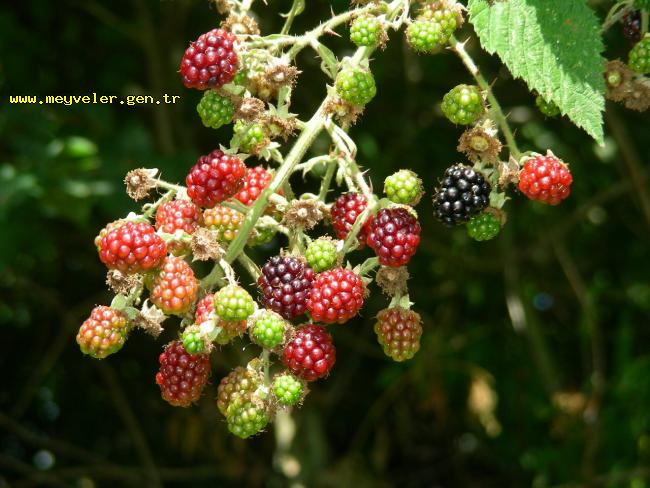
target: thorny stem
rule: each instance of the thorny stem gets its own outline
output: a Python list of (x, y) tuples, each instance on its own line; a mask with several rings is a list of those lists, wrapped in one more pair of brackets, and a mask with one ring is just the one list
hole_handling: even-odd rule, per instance
[(342, 260), (349, 251), (356, 247), (357, 243), (357, 237), (362, 228), (369, 216), (375, 212), (379, 205), (377, 200), (374, 198), (370, 200), (369, 199), (367, 207), (359, 214), (348, 234), (339, 253), (339, 258)]
[(156, 201), (150, 204), (145, 205), (143, 208), (143, 217), (147, 219), (153, 216), (156, 211), (161, 204), (168, 201), (172, 199), (177, 192), (178, 191), (174, 189), (170, 189), (164, 194)]
[(517, 146), (514, 136), (500, 105), (493, 92), (490, 86), (480, 72), (479, 68), (465, 49), (465, 43), (461, 43), (453, 36), (449, 40), (451, 49), (457, 54), (470, 73), (475, 79), (477, 83), (486, 94), (490, 107), (492, 115), (501, 129), (511, 153), (515, 160), (519, 161), (522, 155)]
[(305, 128), (294, 144), (292, 148), (270, 183), (260, 195), (248, 213), (235, 238), (231, 243), (224, 259), (230, 263), (237, 257), (243, 248), (253, 227), (268, 205), (271, 195), (279, 189), (289, 177), (323, 127), (326, 117), (323, 110), (330, 98), (326, 97), (311, 119), (307, 122)]
[(318, 196), (318, 200), (325, 202), (331, 183), (334, 173), (337, 167), (336, 161), (331, 161), (327, 163), (327, 168), (321, 184)]

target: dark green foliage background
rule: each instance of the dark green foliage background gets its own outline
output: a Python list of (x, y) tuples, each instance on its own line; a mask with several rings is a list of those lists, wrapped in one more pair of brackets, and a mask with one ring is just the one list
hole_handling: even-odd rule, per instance
[[(352, 133), (375, 188), (380, 189), (385, 176), (402, 167), (414, 169), (424, 180), (428, 194), (418, 209), (424, 230), (421, 248), (412, 262), (411, 296), (426, 325), (421, 350), (412, 362), (400, 365), (386, 360), (375, 340), (372, 318), (387, 302), (375, 287), (362, 317), (333, 329), (339, 360), (329, 379), (316, 383), (303, 408), (294, 414), (298, 431), (291, 451), (302, 467), (298, 480), (306, 486), (341, 487), (458, 487), (553, 486), (563, 483), (644, 487), (650, 470), (649, 244), (650, 232), (648, 118), (611, 105), (607, 111), (607, 146), (600, 148), (566, 120), (546, 120), (534, 109), (534, 97), (491, 57), (480, 53), (476, 39), (468, 47), (484, 68), (511, 119), (524, 150), (551, 150), (570, 163), (574, 177), (573, 196), (559, 208), (546, 208), (514, 195), (505, 232), (492, 243), (471, 243), (462, 228), (448, 230), (433, 220), (430, 195), (445, 167), (462, 159), (454, 149), (461, 130), (440, 117), (441, 96), (457, 83), (472, 82), (457, 59), (449, 53), (420, 58), (407, 50), (401, 33), (392, 33), (388, 49), (374, 55), (378, 94)], [(104, 224), (137, 208), (122, 191), (124, 172), (139, 166), (159, 167), (169, 181), (181, 181), (196, 157), (229, 140), (230, 128), (215, 131), (202, 127), (194, 109), (201, 94), (183, 88), (176, 72), (185, 44), (219, 23), (218, 14), (203, 1), (116, 0), (112, 2), (32, 0), (0, 6), (0, 372), (0, 486), (153, 486), (150, 465), (154, 464), (164, 486), (289, 486), (276, 464), (273, 430), (246, 443), (230, 436), (213, 402), (217, 380), (258, 351), (242, 342), (214, 354), (213, 382), (195, 409), (173, 409), (161, 400), (154, 378), (161, 346), (177, 334), (172, 325), (158, 342), (136, 331), (120, 353), (102, 362), (81, 356), (73, 336), (93, 305), (111, 301), (91, 239)], [(118, 105), (36, 106), (8, 104), (8, 95), (66, 95), (94, 92), (107, 95), (156, 94), (181, 95), (177, 106), (127, 107)], [(291, 109), (307, 117), (325, 95), (324, 78), (311, 51), (300, 56), (301, 76)], [(502, 428), (492, 436), (468, 406), (470, 387), (477, 377), (488, 377), (499, 401), (493, 414)], [(283, 0), (256, 8), (264, 34), (277, 31), (290, 2)], [(296, 20), (295, 31), (308, 28), (329, 14), (330, 2), (316, 1)], [(608, 58), (624, 57), (628, 48), (616, 25), (607, 36)], [(506, 302), (523, 305), (523, 329), (514, 328)], [(340, 56), (352, 51), (345, 35), (328, 43)], [(609, 2), (591, 2), (603, 18)], [(571, 398), (576, 408), (562, 408), (558, 399)], [(330, 7), (338, 13), (347, 5), (337, 0)], [(601, 374), (603, 387), (593, 387)]]

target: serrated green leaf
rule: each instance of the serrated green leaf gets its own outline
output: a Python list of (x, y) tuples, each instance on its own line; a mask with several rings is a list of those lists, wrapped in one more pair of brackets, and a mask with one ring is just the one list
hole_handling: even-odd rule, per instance
[(469, 0), (470, 19), (480, 39), (482, 45), (489, 53), (497, 53), (514, 76), (522, 78), (531, 90), (535, 90), (547, 100), (555, 102), (564, 114), (602, 145), (603, 141), (603, 119), (605, 84), (602, 76), (605, 60), (602, 56), (603, 46), (599, 23), (594, 11), (587, 6), (584, 0), (507, 0), (494, 2), (487, 0)]

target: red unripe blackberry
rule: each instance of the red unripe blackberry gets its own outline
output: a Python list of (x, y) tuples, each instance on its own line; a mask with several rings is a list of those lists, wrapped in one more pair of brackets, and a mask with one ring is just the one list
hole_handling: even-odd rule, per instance
[[(156, 229), (169, 234), (173, 234), (177, 231), (180, 230), (190, 235), (194, 233), (195, 229), (201, 224), (202, 216), (200, 209), (192, 202), (188, 200), (175, 200), (162, 203), (158, 208), (156, 213), (155, 224)], [(188, 250), (188, 245), (180, 241), (172, 240), (167, 243), (168, 250), (174, 254), (179, 255)]]
[(192, 167), (186, 178), (187, 193), (194, 203), (201, 207), (211, 208), (234, 195), (243, 187), (246, 168), (243, 162), (235, 156), (225, 154), (220, 150), (216, 150), (207, 155), (199, 157), (196, 164)]
[(194, 324), (199, 326), (203, 323), (211, 320), (215, 317), (214, 300), (214, 294), (206, 294), (197, 304), (197, 305), (194, 317)]
[(222, 29), (214, 29), (202, 35), (187, 48), (181, 60), (180, 68), (183, 84), (187, 87), (202, 90), (209, 88), (218, 88), (232, 81), (237, 71), (238, 57), (235, 51), (235, 43), (237, 39), (235, 35)]
[(262, 166), (258, 166), (251, 168), (247, 168), (242, 189), (234, 196), (245, 205), (250, 206), (256, 201), (260, 194), (268, 185), (272, 179), (272, 174)]
[(397, 267), (407, 264), (415, 253), (420, 242), (420, 234), (421, 228), (416, 218), (407, 209), (400, 207), (394, 208), (385, 208), (379, 211), (372, 220), (368, 228), (367, 243), (375, 252), (381, 265)]
[(536, 156), (526, 161), (519, 173), (519, 190), (530, 199), (551, 205), (557, 205), (570, 195), (570, 186), (572, 182), (572, 177), (567, 167), (563, 162), (550, 153), (545, 156), (541, 155)]
[(190, 309), (196, 299), (198, 291), (198, 283), (192, 269), (186, 261), (178, 257), (168, 256), (162, 264), (161, 269), (156, 272), (150, 284), (150, 298), (152, 302), (166, 314), (171, 314), (182, 315)]
[[(337, 238), (343, 240), (346, 238), (358, 216), (364, 211), (367, 206), (367, 199), (361, 194), (353, 192), (349, 192), (343, 194), (336, 199), (331, 207), (331, 213), (332, 225)], [(371, 219), (369, 218), (362, 227), (358, 235), (359, 245), (359, 249), (364, 247), (366, 239), (368, 225)]]
[(336, 349), (332, 342), (331, 336), (323, 326), (308, 324), (298, 328), (293, 338), (285, 347), (283, 354), (283, 361), (285, 365), (291, 372), (307, 381), (314, 381), (327, 375), (334, 365), (336, 360)]
[(186, 407), (199, 399), (210, 375), (210, 364), (208, 355), (204, 354), (193, 355), (186, 352), (181, 341), (174, 341), (166, 346), (164, 351), (159, 357), (160, 369), (156, 376), (156, 383), (160, 386), (162, 398), (172, 405)]
[(128, 336), (129, 328), (126, 316), (121, 312), (110, 307), (104, 306), (97, 306), (92, 311), (89, 317), (84, 321), (79, 330), (76, 339), (82, 352), (98, 359), (102, 359), (120, 350), (124, 344)]
[(174, 201), (164, 202), (158, 207), (155, 220), (155, 228), (169, 234), (174, 234), (177, 230), (181, 230), (188, 234), (192, 234), (200, 224), (201, 220), (201, 213), (199, 208), (192, 202), (188, 200), (172, 200)]
[(356, 315), (363, 305), (365, 288), (362, 278), (351, 270), (342, 268), (335, 268), (318, 274), (312, 286), (307, 306), (313, 320), (317, 322), (330, 323), (344, 323)]
[(154, 227), (147, 223), (141, 222), (125, 221), (107, 232), (101, 240), (99, 254), (101, 261), (110, 269), (116, 269), (124, 273), (136, 273), (145, 272), (158, 266), (167, 254), (167, 247), (162, 238), (156, 234)]
[(434, 197), (434, 209), (436, 218), (447, 225), (457, 225), (467, 222), (471, 217), (480, 213), (488, 206), (491, 187), (482, 174), (468, 166), (457, 164), (445, 170), (445, 176), (440, 187)]
[(420, 316), (416, 312), (398, 307), (385, 309), (379, 312), (374, 328), (376, 334), (379, 342), (383, 349), (385, 354), (396, 361), (402, 361), (406, 359), (411, 359), (420, 347), (420, 339), (422, 332), (422, 328)]
[(258, 284), (266, 307), (278, 313), (286, 319), (290, 319), (302, 315), (305, 311), (308, 297), (314, 278), (314, 270), (298, 258), (290, 256), (274, 256), (269, 259), (262, 269)]

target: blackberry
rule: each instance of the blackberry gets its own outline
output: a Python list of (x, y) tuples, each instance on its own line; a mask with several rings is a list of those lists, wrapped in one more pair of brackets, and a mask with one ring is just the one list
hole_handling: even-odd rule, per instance
[(488, 206), (491, 187), (482, 174), (478, 173), (468, 166), (458, 164), (446, 169), (443, 181), (434, 198), (435, 217), (447, 225), (458, 225), (466, 222), (473, 216), (481, 212)]
[(180, 71), (184, 85), (189, 88), (204, 90), (208, 88), (218, 88), (232, 81), (237, 71), (238, 57), (234, 50), (237, 39), (235, 35), (222, 29), (214, 29), (198, 37), (197, 41), (191, 43), (181, 59)]
[(439, 24), (435, 22), (425, 19), (416, 19), (406, 28), (406, 38), (409, 45), (413, 50), (419, 53), (432, 53), (437, 48), (447, 42), (449, 38), (444, 35)]
[(198, 354), (202, 353), (205, 349), (206, 344), (205, 343), (204, 338), (200, 331), (198, 327), (194, 327), (190, 326), (183, 330), (181, 336), (181, 340), (184, 348), (187, 353), (192, 354)]
[(203, 218), (205, 227), (216, 232), (216, 240), (229, 242), (233, 240), (236, 236), (245, 216), (236, 210), (222, 205), (217, 205), (214, 207), (203, 211)]
[(337, 75), (335, 82), (336, 91), (340, 98), (353, 105), (360, 106), (364, 106), (373, 99), (376, 94), (376, 87), (373, 74), (369, 70), (356, 67), (342, 69)]
[(558, 106), (552, 101), (548, 101), (540, 95), (536, 99), (536, 104), (540, 112), (548, 117), (554, 117), (560, 114), (560, 110)]
[(221, 380), (218, 386), (217, 393), (217, 406), (221, 413), (225, 415), (230, 404), (236, 399), (240, 399), (245, 402), (250, 400), (261, 383), (261, 378), (257, 373), (250, 369), (241, 366), (236, 368)]
[(336, 362), (336, 350), (331, 336), (324, 327), (312, 324), (307, 324), (298, 328), (293, 338), (285, 347), (283, 354), (283, 361), (286, 367), (293, 373), (308, 381), (314, 381), (327, 375)]
[(455, 30), (461, 25), (463, 20), (460, 8), (456, 2), (447, 0), (441, 0), (429, 4), (424, 7), (419, 17), (412, 23), (408, 27), (406, 31), (407, 42), (413, 50), (419, 53), (433, 53), (438, 47), (447, 43)]
[(336, 246), (330, 238), (319, 238), (319, 239), (312, 241), (308, 246), (305, 252), (305, 257), (310, 266), (318, 273), (331, 268), (336, 264), (337, 258), (337, 253)]
[(628, 64), (631, 69), (641, 74), (650, 74), (650, 34), (646, 34), (646, 36), (637, 43), (632, 49), (629, 54)]
[[(367, 207), (367, 200), (361, 193), (349, 192), (343, 194), (336, 199), (331, 208), (331, 216), (333, 229), (338, 239), (345, 240), (357, 218)], [(359, 250), (365, 245), (367, 227), (371, 219), (369, 218), (363, 225), (358, 235), (359, 245)]]
[(263, 310), (252, 322), (249, 332), (252, 341), (267, 349), (274, 349), (283, 343), (286, 331), (291, 327), (283, 318), (274, 312), (267, 310)]
[(211, 368), (209, 360), (207, 355), (192, 355), (187, 352), (180, 341), (174, 341), (166, 346), (164, 351), (159, 357), (160, 369), (155, 378), (160, 388), (163, 399), (174, 406), (187, 407), (199, 399), (209, 377)]
[(368, 230), (367, 243), (375, 252), (379, 259), (380, 265), (396, 267), (406, 265), (415, 253), (420, 242), (420, 234), (421, 228), (416, 218), (406, 208), (398, 207), (396, 208), (385, 208), (379, 211), (372, 220)]
[(640, 10), (635, 10), (626, 14), (622, 19), (623, 35), (627, 40), (633, 43), (637, 43), (641, 38), (641, 23), (642, 19)]
[(298, 258), (289, 256), (274, 256), (269, 259), (262, 269), (258, 284), (266, 307), (278, 313), (286, 319), (291, 319), (301, 315), (305, 312), (308, 298), (314, 279), (314, 272), (312, 268)]
[(356, 315), (363, 305), (365, 289), (363, 279), (351, 270), (343, 268), (336, 268), (331, 270), (318, 274), (311, 289), (307, 306), (313, 321), (327, 323), (344, 323)]
[(501, 225), (495, 216), (486, 212), (471, 218), (471, 219), (467, 224), (467, 230), (469, 237), (477, 241), (484, 241), (493, 239), (500, 231)]
[(399, 362), (407, 359), (411, 359), (420, 347), (420, 339), (422, 332), (421, 318), (418, 313), (399, 307), (381, 310), (377, 316), (377, 321), (374, 326), (374, 330), (377, 335), (378, 341), (382, 347), (386, 355)]
[(292, 406), (298, 403), (301, 399), (305, 389), (302, 381), (298, 378), (290, 374), (285, 373), (275, 377), (272, 384), (272, 388), (273, 394), (278, 403), (285, 406)]
[(474, 85), (468, 85), (462, 84), (457, 86), (444, 95), (441, 108), (446, 117), (453, 123), (463, 125), (468, 125), (477, 120), (484, 110), (482, 95), (478, 87)]
[(201, 207), (212, 208), (217, 204), (233, 196), (241, 190), (244, 184), (244, 178), (246, 171), (246, 167), (242, 161), (235, 156), (226, 154), (219, 150), (214, 150), (210, 154), (201, 156), (197, 159), (197, 163), (191, 168), (186, 178), (187, 193), (194, 203)]
[(234, 130), (234, 134), (230, 142), (232, 147), (238, 147), (243, 151), (247, 153), (256, 154), (268, 144), (269, 140), (262, 125), (258, 123), (246, 123), (240, 120), (235, 123)]
[(260, 432), (265, 428), (269, 421), (269, 418), (264, 407), (256, 402), (244, 401), (237, 399), (231, 403), (226, 412), (226, 417), (229, 431), (233, 434), (241, 438), (247, 438)]
[(80, 328), (76, 338), (82, 352), (89, 355), (94, 358), (101, 359), (120, 350), (124, 344), (127, 338), (130, 329), (127, 318), (122, 312), (105, 306), (97, 306), (92, 311), (90, 316), (83, 323)]
[(246, 290), (237, 285), (227, 285), (219, 290), (214, 297), (214, 306), (216, 314), (225, 321), (233, 322), (245, 320), (254, 312), (255, 306), (254, 300)]
[(384, 192), (388, 199), (395, 203), (410, 205), (417, 205), (422, 195), (422, 182), (414, 172), (406, 169), (402, 169), (385, 179), (384, 186)]
[(235, 107), (232, 101), (229, 97), (220, 95), (216, 90), (207, 90), (204, 94), (197, 106), (197, 111), (204, 126), (215, 129), (231, 122), (235, 112)]
[(352, 23), (350, 30), (350, 38), (353, 43), (360, 47), (365, 46), (374, 46), (380, 43), (384, 34), (383, 28), (380, 20), (376, 17), (367, 15), (356, 18)]

